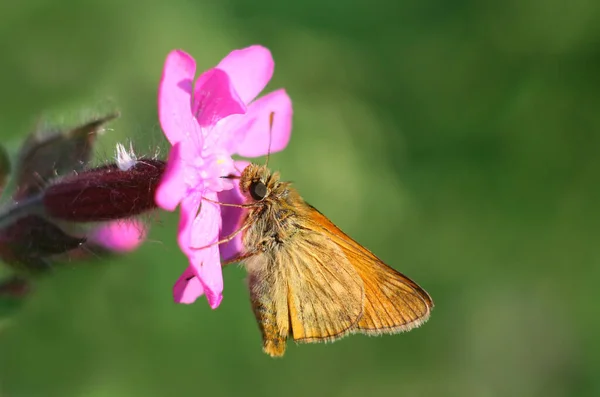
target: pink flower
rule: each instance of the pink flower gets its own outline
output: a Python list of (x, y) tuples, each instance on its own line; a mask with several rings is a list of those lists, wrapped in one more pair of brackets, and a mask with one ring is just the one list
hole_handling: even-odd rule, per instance
[(110, 222), (93, 229), (88, 237), (88, 242), (98, 245), (114, 252), (124, 253), (135, 250), (145, 239), (147, 232), (145, 225), (141, 221), (135, 220), (120, 220)]
[(180, 303), (191, 303), (204, 293), (213, 309), (221, 303), (223, 286), (220, 257), (235, 257), (240, 248), (239, 240), (219, 247), (216, 242), (236, 227), (240, 212), (237, 208), (227, 208), (203, 199), (232, 202), (241, 200), (234, 181), (220, 178), (229, 174), (237, 174), (241, 165), (237, 167), (231, 156), (235, 154), (250, 157), (265, 155), (269, 149), (269, 121), (271, 113), (275, 114), (271, 137), (271, 152), (281, 151), (290, 139), (292, 108), (287, 92), (281, 89), (254, 100), (270, 80), (273, 73), (274, 63), (269, 50), (260, 46), (252, 46), (247, 48), (233, 51), (215, 67), (203, 73), (193, 82), (196, 68), (194, 58), (180, 50), (171, 51), (166, 60), (159, 88), (158, 105), (160, 123), (167, 138), (172, 145), (165, 173), (156, 193), (156, 202), (161, 208), (172, 211), (179, 205), (181, 214), (178, 236), (179, 246), (189, 259), (189, 266), (174, 286), (174, 300)]

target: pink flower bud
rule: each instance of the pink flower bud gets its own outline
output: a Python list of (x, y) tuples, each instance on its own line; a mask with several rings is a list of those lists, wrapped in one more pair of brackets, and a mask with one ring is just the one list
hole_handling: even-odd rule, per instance
[(154, 200), (157, 187), (165, 168), (165, 164), (162, 160), (142, 159), (126, 170), (120, 169), (118, 165), (114, 164), (96, 168), (58, 180), (53, 184), (46, 188), (43, 194), (43, 202), (46, 213), (50, 216), (64, 220), (76, 222), (91, 222), (112, 220), (128, 218), (156, 208)]

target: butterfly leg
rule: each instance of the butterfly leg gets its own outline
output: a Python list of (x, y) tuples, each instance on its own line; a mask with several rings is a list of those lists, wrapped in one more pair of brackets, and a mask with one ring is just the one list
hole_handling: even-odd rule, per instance
[(251, 226), (251, 223), (246, 223), (246, 224), (221, 240), (213, 242), (213, 243), (200, 247), (191, 247), (193, 251), (194, 250), (200, 250), (208, 248), (214, 245), (220, 245), (228, 242), (234, 239), (238, 234), (242, 232), (250, 226)]
[(222, 262), (222, 267), (235, 263), (238, 263), (250, 258), (258, 253), (256, 252), (248, 252), (234, 258), (226, 260), (227, 261)]
[(229, 207), (244, 208), (255, 208), (259, 206), (257, 203), (243, 204), (224, 203), (210, 199), (206, 197), (202, 197), (202, 200), (215, 204), (217, 204), (221, 206)]

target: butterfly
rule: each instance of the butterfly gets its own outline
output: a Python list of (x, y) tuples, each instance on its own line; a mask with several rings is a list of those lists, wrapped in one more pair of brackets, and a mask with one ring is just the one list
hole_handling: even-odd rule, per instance
[(227, 241), (242, 232), (243, 249), (240, 256), (230, 261), (243, 263), (247, 271), (252, 307), (262, 335), (264, 352), (274, 357), (284, 356), (288, 337), (297, 342), (331, 342), (353, 333), (372, 335), (393, 334), (410, 330), (423, 324), (429, 317), (434, 304), (429, 294), (409, 278), (385, 264), (376, 256), (337, 227), (324, 215), (304, 200), (289, 182), (281, 181), (279, 173), (270, 171), (266, 165), (249, 164), (240, 175), (229, 177), (239, 179), (240, 190), (244, 197), (243, 212), (239, 229)]

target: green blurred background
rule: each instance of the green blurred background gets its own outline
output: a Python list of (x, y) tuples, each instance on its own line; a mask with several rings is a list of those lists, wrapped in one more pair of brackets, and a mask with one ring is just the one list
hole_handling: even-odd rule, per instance
[(0, 396), (281, 396), (600, 396), (599, 244), (600, 194), (600, 4), (589, 0), (542, 0), (493, 2), (422, 0), (305, 1), (247, 0), (146, 2), (30, 0), (0, 3), (0, 140), (13, 150), (41, 116), (66, 123), (117, 108), (123, 115), (101, 139), (97, 161), (107, 161), (117, 141), (133, 141), (138, 153), (154, 154), (157, 146), (166, 149), (156, 115), (156, 91), (166, 53), (178, 47), (194, 55), (201, 71), (212, 66), (233, 49), (260, 42), (272, 50), (276, 63), (275, 76), (268, 88), (286, 87), (295, 109), (293, 137), (286, 151), (272, 156), (272, 163), (306, 198), (352, 236), (427, 289), (437, 304), (430, 321), (421, 328), (403, 335), (374, 338), (353, 336), (331, 345), (289, 345), (285, 358), (275, 361), (262, 353), (260, 337), (248, 300), (243, 268), (225, 268), (225, 296), (221, 307), (213, 312), (203, 299), (190, 306), (173, 304), (170, 288), (187, 263), (175, 244), (176, 214), (160, 213), (147, 219), (153, 225), (148, 243), (123, 259), (67, 267), (36, 284), (36, 291), (0, 331)]

